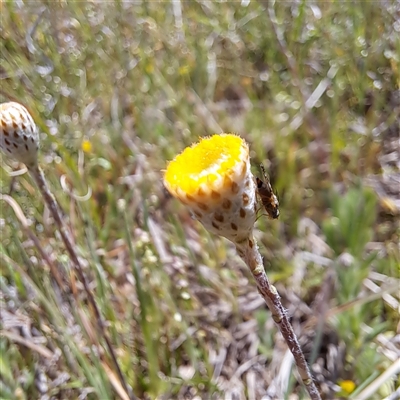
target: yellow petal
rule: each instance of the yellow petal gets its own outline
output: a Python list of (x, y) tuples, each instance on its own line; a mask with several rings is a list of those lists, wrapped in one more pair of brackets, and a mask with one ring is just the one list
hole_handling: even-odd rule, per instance
[(169, 164), (164, 177), (164, 183), (169, 192), (187, 206), (195, 217), (211, 232), (225, 237), (237, 244), (246, 241), (251, 235), (256, 218), (256, 187), (250, 168), (249, 150), (245, 141), (238, 136), (231, 134), (222, 134), (204, 138), (198, 143), (186, 149)]
[(230, 174), (232, 168), (236, 166), (240, 159), (242, 152), (242, 148), (245, 142), (238, 136), (231, 134), (222, 134), (202, 139), (199, 143), (187, 148), (169, 164), (164, 179), (167, 187), (173, 191), (177, 188), (189, 195), (195, 194), (203, 184), (210, 185), (219, 178)]

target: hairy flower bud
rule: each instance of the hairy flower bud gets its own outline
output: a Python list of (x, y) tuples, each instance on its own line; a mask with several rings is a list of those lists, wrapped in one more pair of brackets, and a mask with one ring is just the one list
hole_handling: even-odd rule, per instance
[(0, 104), (0, 147), (8, 156), (12, 157), (18, 161), (24, 163), (28, 168), (37, 166), (37, 156), (39, 141), (38, 129), (30, 114), (26, 108), (20, 104), (15, 102), (9, 102)]
[(251, 238), (256, 216), (257, 205), (255, 181), (250, 169), (249, 149), (245, 141), (237, 135), (229, 134), (222, 134), (202, 139), (199, 143), (187, 148), (169, 164), (165, 173), (164, 184), (171, 194), (189, 207), (195, 217), (211, 232), (223, 236), (239, 245)]

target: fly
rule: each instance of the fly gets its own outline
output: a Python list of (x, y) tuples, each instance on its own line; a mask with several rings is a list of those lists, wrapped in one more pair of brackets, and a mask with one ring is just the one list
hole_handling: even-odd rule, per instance
[(263, 165), (260, 165), (264, 177), (264, 181), (256, 177), (257, 191), (261, 201), (269, 217), (275, 219), (279, 218), (279, 202), (276, 195), (274, 193), (268, 175), (267, 175)]

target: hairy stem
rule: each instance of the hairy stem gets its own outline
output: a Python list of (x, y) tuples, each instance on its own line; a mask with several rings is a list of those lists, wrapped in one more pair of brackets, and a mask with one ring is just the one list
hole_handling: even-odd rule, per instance
[(284, 308), (281, 302), (280, 297), (275, 287), (270, 283), (263, 266), (262, 259), (254, 238), (251, 238), (246, 245), (237, 245), (237, 249), (238, 253), (245, 262), (251, 271), (257, 285), (258, 290), (266, 303), (272, 314), (273, 318), (293, 355), (298, 371), (307, 390), (310, 396), (311, 400), (321, 400), (319, 392), (312, 378), (310, 370), (295, 333)]

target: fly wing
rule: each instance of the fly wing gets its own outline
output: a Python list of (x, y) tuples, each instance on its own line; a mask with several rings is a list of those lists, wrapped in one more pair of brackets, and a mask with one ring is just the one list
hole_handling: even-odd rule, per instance
[(260, 167), (262, 171), (264, 178), (264, 183), (266, 187), (266, 189), (270, 194), (271, 195), (273, 194), (273, 190), (271, 185), (269, 176), (266, 171), (263, 165), (264, 164), (260, 164)]

